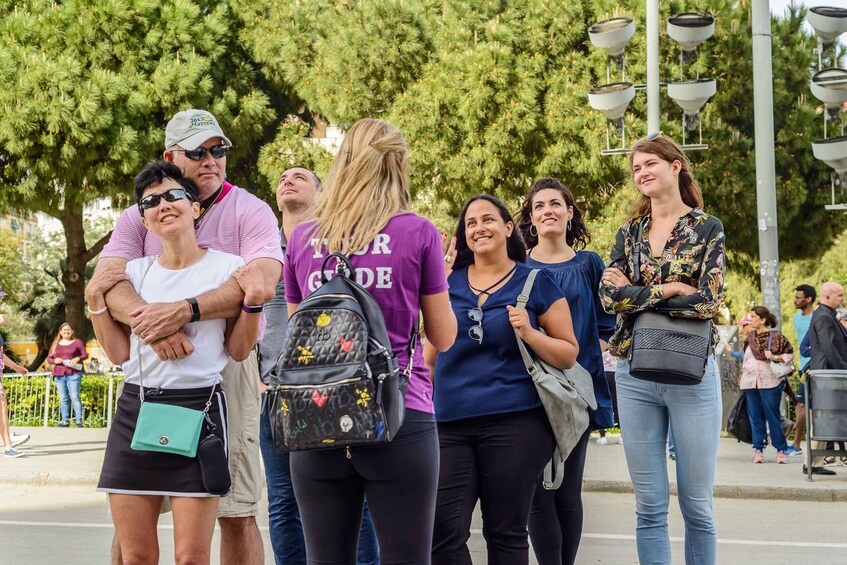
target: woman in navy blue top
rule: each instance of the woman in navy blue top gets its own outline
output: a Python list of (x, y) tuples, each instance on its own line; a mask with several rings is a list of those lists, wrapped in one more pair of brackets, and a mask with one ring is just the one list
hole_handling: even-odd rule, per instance
[[(522, 361), (515, 336), (515, 329), (535, 354), (558, 368), (573, 366), (578, 350), (564, 293), (546, 271), (539, 272), (525, 310), (514, 307), (531, 269), (524, 264), (526, 253), (521, 237), (503, 203), (489, 195), (476, 195), (467, 202), (460, 216), (455, 237), (455, 267), (448, 277), (450, 300), (458, 321), (458, 335), (451, 349), (437, 355), (433, 347), (425, 350), (428, 365), (434, 363), (434, 400), (440, 447), (440, 465), (432, 559), (433, 563), (472, 564), (467, 545), (472, 514), (478, 499), (481, 503), (489, 562), (522, 565), (529, 561), (526, 521), (537, 482), (554, 449), (554, 437), (541, 401)], [(450, 251), (445, 258), (449, 272), (454, 256)]]
[(529, 521), (529, 532), (539, 565), (574, 564), (579, 546), (583, 523), (581, 489), (588, 442), (591, 430), (608, 428), (614, 425), (611, 397), (603, 365), (601, 343), (603, 348), (615, 329), (615, 315), (605, 314), (597, 292), (605, 265), (597, 253), (581, 250), (591, 238), (571, 192), (556, 178), (542, 178), (535, 183), (523, 203), (519, 220), (519, 228), (529, 249), (527, 263), (530, 267), (541, 268), (550, 273), (563, 290), (571, 311), (574, 332), (579, 346), (578, 361), (592, 376), (598, 408), (590, 414), (590, 425), (566, 460), (563, 483), (557, 491), (547, 491), (538, 482)]

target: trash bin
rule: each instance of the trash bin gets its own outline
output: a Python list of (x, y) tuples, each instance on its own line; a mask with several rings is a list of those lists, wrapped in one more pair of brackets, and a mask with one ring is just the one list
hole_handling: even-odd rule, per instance
[(806, 378), (807, 436), (807, 446), (809, 461), (807, 470), (809, 480), (813, 480), (811, 462), (815, 456), (830, 455), (847, 456), (847, 450), (812, 450), (811, 441), (847, 441), (847, 370), (811, 370)]

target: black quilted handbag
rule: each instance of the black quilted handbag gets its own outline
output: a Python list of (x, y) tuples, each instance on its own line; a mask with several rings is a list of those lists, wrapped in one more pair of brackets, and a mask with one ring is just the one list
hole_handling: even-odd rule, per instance
[[(710, 350), (713, 329), (711, 320), (676, 318), (657, 311), (646, 311), (636, 315), (628, 357), (631, 375), (639, 379), (666, 384), (687, 385), (699, 384), (704, 376)], [(643, 220), (639, 227), (634, 253), (633, 283), (638, 286), (641, 281), (640, 256), (641, 242), (643, 238)]]
[[(350, 277), (354, 271), (346, 255), (332, 254), (326, 258), (322, 267), (322, 285), (302, 301), (289, 320), (286, 340), (275, 370), (269, 393), (270, 422), (274, 443), (279, 451), (293, 451), (380, 443), (391, 441), (403, 423), (405, 390), (410, 374), (417, 334), (413, 331), (409, 366), (402, 374), (391, 348), (382, 313), (373, 297)], [(339, 261), (333, 279), (325, 277), (327, 261), (333, 257)]]

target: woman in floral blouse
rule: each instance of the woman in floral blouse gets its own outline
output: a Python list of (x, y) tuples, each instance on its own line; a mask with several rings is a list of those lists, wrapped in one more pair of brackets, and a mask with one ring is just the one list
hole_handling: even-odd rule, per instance
[[(609, 346), (619, 359), (616, 374), (619, 414), (628, 466), (636, 497), (637, 545), (640, 563), (668, 564), (672, 561), (666, 520), (669, 495), (665, 446), (670, 423), (674, 431), (679, 501), (685, 523), (685, 555), (687, 565), (716, 565), (717, 536), (713, 513), (712, 492), (721, 418), (720, 379), (714, 357), (710, 355), (702, 381), (696, 385), (669, 385), (632, 378), (627, 359), (632, 340), (632, 329), (638, 313), (651, 310), (667, 313), (670, 317), (712, 319), (722, 303), (724, 282), (724, 233), (720, 220), (704, 212), (701, 189), (692, 175), (690, 163), (678, 145), (660, 132), (638, 141), (632, 148), (630, 163), (634, 183), (639, 192), (630, 217), (618, 231), (608, 267), (601, 278), (600, 293), (605, 311), (618, 314), (616, 329)], [(634, 268), (641, 270), (640, 285), (632, 285)], [(640, 246), (640, 265), (633, 264), (635, 246)]]

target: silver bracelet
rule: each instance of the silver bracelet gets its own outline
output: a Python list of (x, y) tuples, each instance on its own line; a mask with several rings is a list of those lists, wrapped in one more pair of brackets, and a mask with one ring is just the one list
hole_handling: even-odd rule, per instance
[(108, 311), (108, 306), (105, 306), (99, 309), (95, 310), (91, 310), (90, 306), (86, 306), (87, 312), (91, 315), (99, 315), (104, 313)]

